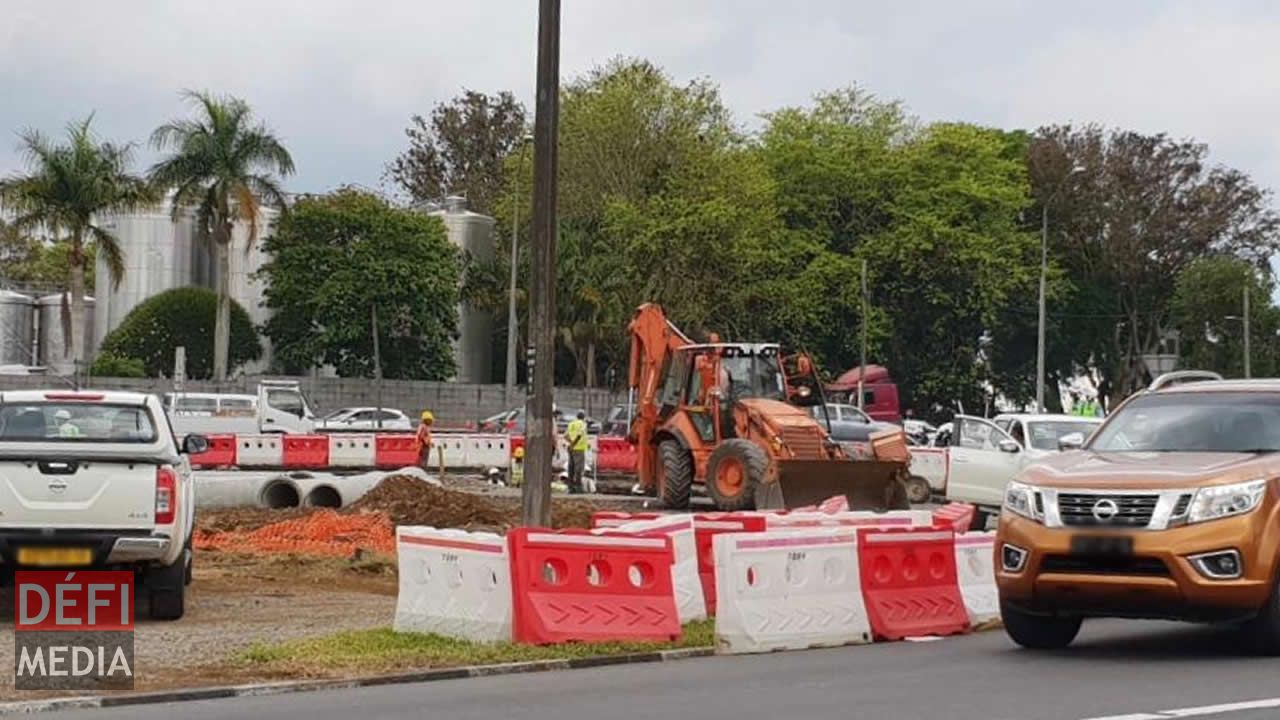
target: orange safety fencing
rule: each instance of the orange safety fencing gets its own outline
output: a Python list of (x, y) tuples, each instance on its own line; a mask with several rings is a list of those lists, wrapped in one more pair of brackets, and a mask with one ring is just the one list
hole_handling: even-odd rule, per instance
[(395, 530), (388, 516), (379, 512), (368, 513), (340, 514), (332, 510), (319, 510), (303, 517), (274, 523), (250, 530), (236, 529), (216, 532), (196, 531), (194, 538), (195, 549), (262, 554), (296, 554), (347, 557), (355, 555), (357, 550), (394, 555), (396, 548)]

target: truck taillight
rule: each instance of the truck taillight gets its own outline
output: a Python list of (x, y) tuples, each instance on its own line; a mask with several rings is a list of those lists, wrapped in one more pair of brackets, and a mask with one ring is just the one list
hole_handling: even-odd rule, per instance
[(176, 474), (173, 468), (163, 466), (156, 469), (155, 520), (156, 524), (163, 525), (171, 524), (175, 521), (177, 507), (176, 480)]

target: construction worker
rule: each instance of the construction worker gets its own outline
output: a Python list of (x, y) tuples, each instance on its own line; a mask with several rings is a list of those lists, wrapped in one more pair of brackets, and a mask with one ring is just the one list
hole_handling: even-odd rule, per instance
[(585, 464), (585, 456), (589, 446), (589, 441), (584, 411), (579, 411), (575, 419), (569, 422), (566, 430), (565, 437), (569, 452), (569, 478), (568, 483), (571, 493), (578, 494), (583, 493), (582, 480)]
[(415, 443), (420, 465), (425, 471), (430, 469), (431, 452), (433, 444), (431, 430), (434, 420), (433, 414), (429, 410), (424, 410), (421, 415), (420, 422), (415, 437)]

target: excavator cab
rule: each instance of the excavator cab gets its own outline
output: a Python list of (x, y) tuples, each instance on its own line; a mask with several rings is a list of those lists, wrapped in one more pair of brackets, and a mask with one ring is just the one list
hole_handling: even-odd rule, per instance
[(824, 404), (820, 381), (812, 361), (805, 355), (784, 356), (776, 343), (693, 343), (669, 323), (656, 305), (644, 305), (632, 320), (631, 387), (639, 394), (639, 404), (630, 435), (638, 450), (638, 472), (641, 486), (654, 492), (667, 507), (687, 508), (694, 485), (699, 483), (720, 510), (808, 506), (842, 492), (850, 499), (851, 507), (874, 509), (906, 507), (905, 488), (897, 488), (906, 472), (902, 463), (851, 462), (806, 408)]

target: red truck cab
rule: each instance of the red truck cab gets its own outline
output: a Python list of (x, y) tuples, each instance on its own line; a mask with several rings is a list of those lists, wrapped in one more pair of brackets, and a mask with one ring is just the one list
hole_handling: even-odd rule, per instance
[(877, 365), (867, 365), (864, 373), (862, 367), (856, 367), (847, 371), (826, 387), (827, 392), (835, 394), (847, 394), (850, 403), (857, 404), (858, 385), (861, 379), (863, 398), (862, 408), (871, 419), (900, 425), (902, 421), (898, 391), (887, 368)]

